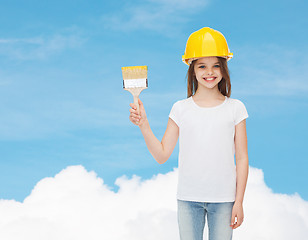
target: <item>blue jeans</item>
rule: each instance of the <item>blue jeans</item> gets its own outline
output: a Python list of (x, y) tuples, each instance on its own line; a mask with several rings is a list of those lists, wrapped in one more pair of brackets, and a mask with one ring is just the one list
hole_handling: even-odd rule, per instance
[(209, 240), (232, 240), (233, 229), (230, 227), (232, 214), (232, 209), (235, 202), (220, 202), (216, 203), (208, 202), (199, 202), (189, 201), (177, 200), (178, 204), (178, 221), (180, 236), (181, 240), (203, 240), (203, 232), (206, 220), (205, 218), (207, 215), (208, 226)]

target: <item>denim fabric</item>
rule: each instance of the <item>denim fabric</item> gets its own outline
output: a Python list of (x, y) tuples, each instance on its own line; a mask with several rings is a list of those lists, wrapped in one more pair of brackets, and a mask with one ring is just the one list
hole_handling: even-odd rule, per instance
[(215, 203), (209, 202), (199, 202), (178, 200), (178, 221), (180, 236), (180, 240), (203, 240), (203, 233), (205, 224), (207, 218), (208, 224), (208, 240), (232, 240), (233, 229), (230, 227), (232, 214), (232, 209), (235, 202), (219, 202)]

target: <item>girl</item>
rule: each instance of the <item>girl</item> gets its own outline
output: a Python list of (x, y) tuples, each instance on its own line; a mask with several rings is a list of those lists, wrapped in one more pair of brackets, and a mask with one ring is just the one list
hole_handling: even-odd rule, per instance
[[(244, 218), (243, 209), (243, 200), (248, 174), (248, 161), (246, 127), (246, 119), (248, 115), (244, 104), (239, 100), (230, 98), (231, 92), (231, 86), (227, 62), (234, 55), (229, 50), (227, 43), (223, 35), (219, 32), (210, 28), (203, 28), (191, 34), (187, 42), (183, 61), (189, 65), (187, 76), (187, 98), (176, 102), (173, 106), (170, 113), (166, 131), (161, 142), (155, 137), (149, 125), (143, 103), (139, 100), (140, 113), (137, 113), (135, 104), (130, 104), (130, 121), (139, 127), (144, 137), (148, 149), (157, 162), (161, 164), (168, 160), (179, 138), (179, 170), (177, 196), (178, 210), (178, 223), (181, 240), (202, 240), (206, 216), (208, 223), (209, 240), (232, 240), (232, 231), (242, 224)], [(234, 154), (236, 159), (236, 167), (234, 163)]]

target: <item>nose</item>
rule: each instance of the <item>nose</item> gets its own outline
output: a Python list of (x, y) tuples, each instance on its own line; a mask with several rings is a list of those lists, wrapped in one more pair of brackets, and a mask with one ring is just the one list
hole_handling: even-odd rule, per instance
[(213, 72), (211, 68), (210, 67), (207, 71), (207, 75), (213, 75)]

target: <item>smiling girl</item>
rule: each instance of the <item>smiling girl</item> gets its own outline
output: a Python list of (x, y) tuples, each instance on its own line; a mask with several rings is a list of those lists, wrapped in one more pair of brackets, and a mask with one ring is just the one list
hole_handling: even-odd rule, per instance
[[(144, 137), (148, 149), (157, 162), (161, 164), (167, 161), (179, 138), (179, 169), (177, 194), (179, 231), (181, 240), (202, 240), (205, 223), (207, 218), (208, 224), (209, 240), (231, 240), (233, 230), (241, 225), (244, 219), (243, 206), (243, 201), (248, 175), (248, 159), (246, 125), (247, 112), (245, 106), (240, 100), (231, 98), (231, 84), (227, 62), (233, 55), (229, 50), (227, 43), (223, 35), (219, 32), (210, 28), (206, 27), (191, 34), (187, 42), (183, 61), (189, 66), (187, 74), (187, 98), (180, 100), (173, 104), (169, 117), (167, 128), (161, 142), (154, 136), (147, 119), (143, 103), (139, 100), (140, 112), (137, 113), (135, 104), (130, 104), (130, 120), (139, 127)], [(235, 155), (236, 165), (233, 160)]]

